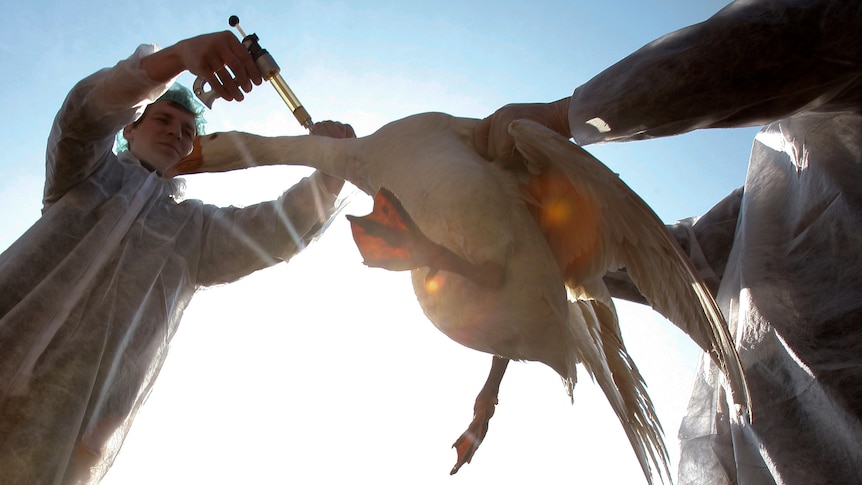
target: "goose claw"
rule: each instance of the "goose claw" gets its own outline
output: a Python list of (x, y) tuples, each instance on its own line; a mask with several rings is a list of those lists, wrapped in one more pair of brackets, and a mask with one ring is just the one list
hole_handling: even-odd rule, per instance
[(478, 399), (474, 417), (468, 428), (456, 441), (452, 447), (456, 449), (458, 456), (456, 463), (450, 472), (450, 475), (454, 475), (465, 463), (470, 463), (474, 454), (482, 442), (488, 430), (490, 420), (494, 413), (497, 401), (495, 397), (494, 401), (489, 401), (485, 403), (480, 407)]

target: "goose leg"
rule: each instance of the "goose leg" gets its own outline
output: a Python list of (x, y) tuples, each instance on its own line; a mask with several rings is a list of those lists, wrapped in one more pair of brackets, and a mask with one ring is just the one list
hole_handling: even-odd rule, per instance
[(501, 287), (503, 283), (503, 269), (501, 265), (490, 263), (475, 264), (464, 259), (445, 247), (430, 240), (418, 227), (393, 193), (382, 187), (375, 196), (372, 213), (364, 217), (347, 216), (350, 221), (354, 239), (366, 265), (396, 271), (409, 270), (425, 267), (431, 268), (430, 276), (443, 269), (463, 276), (479, 285), (491, 288)]
[(474, 404), (474, 417), (468, 428), (456, 441), (452, 446), (457, 449), (458, 459), (450, 474), (455, 474), (464, 463), (469, 463), (487, 433), (489, 422), (495, 411), (495, 407), (498, 402), (499, 387), (510, 359), (494, 356), (490, 373)]

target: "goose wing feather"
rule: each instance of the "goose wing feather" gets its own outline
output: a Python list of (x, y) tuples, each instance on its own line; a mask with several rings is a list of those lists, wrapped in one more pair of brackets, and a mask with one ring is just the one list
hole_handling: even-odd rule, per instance
[(686, 333), (720, 365), (729, 383), (732, 395), (741, 412), (746, 412), (750, 407), (747, 387), (739, 358), (725, 321), (705, 284), (657, 215), (613, 172), (582, 148), (556, 133), (532, 121), (518, 119), (509, 126), (517, 148), (526, 158), (530, 174), (525, 185), (530, 196), (537, 201), (540, 213), (537, 217), (568, 282), (572, 285), (600, 278), (604, 273), (624, 267), (651, 306)]

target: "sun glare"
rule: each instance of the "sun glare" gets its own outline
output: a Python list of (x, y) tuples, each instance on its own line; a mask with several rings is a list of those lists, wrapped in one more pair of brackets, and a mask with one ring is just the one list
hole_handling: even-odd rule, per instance
[(568, 200), (564, 198), (560, 198), (555, 200), (544, 208), (543, 209), (543, 215), (549, 225), (554, 226), (560, 226), (568, 222), (572, 215), (572, 212), (570, 204)]
[(442, 287), (444, 283), (445, 278), (438, 274), (432, 277), (426, 278), (424, 287), (426, 292), (430, 294), (434, 294), (438, 292)]

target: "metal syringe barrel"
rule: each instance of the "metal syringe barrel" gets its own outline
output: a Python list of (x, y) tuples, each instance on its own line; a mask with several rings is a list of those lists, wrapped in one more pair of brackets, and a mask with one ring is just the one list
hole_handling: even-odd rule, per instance
[(264, 80), (268, 81), (272, 84), (276, 91), (289, 108), (300, 124), (310, 130), (312, 129), (313, 123), (309, 114), (284, 80), (280, 73), (280, 68), (274, 59), (268, 52), (259, 45), (259, 39), (256, 34), (249, 34), (241, 41), (253, 58)]

